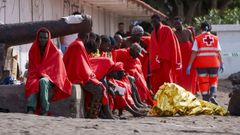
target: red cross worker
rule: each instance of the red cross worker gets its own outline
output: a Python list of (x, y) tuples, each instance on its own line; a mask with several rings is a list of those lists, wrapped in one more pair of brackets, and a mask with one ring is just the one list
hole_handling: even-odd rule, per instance
[(209, 101), (213, 103), (217, 104), (216, 99), (215, 101), (218, 82), (218, 71), (221, 70), (223, 71), (223, 64), (222, 59), (220, 54), (221, 50), (220, 43), (219, 45), (218, 37), (210, 33), (211, 29), (211, 25), (209, 23), (205, 22), (201, 24), (201, 28), (202, 32), (200, 35), (196, 36), (192, 49), (192, 55), (189, 62), (187, 70), (187, 74), (189, 74), (191, 69), (192, 68), (196, 68), (198, 75), (198, 86), (203, 98), (203, 100)]

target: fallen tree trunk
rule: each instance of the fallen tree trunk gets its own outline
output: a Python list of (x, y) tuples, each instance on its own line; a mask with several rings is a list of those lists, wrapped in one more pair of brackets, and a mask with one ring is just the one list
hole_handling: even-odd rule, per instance
[(91, 31), (92, 23), (91, 18), (85, 16), (84, 20), (82, 23), (74, 24), (67, 24), (64, 19), (47, 21), (31, 22), (12, 24), (6, 24), (0, 25), (0, 43), (4, 44), (8, 47), (16, 45), (19, 45), (33, 42), (35, 40), (36, 36), (37, 30), (42, 27), (45, 27), (50, 30), (52, 37), (53, 38), (54, 38), (80, 32), (81, 31)]

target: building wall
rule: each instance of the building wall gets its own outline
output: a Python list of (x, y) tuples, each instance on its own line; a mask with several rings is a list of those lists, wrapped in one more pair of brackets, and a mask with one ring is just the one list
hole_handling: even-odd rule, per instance
[(240, 71), (240, 25), (213, 25), (213, 31), (217, 32), (218, 38), (219, 38), (219, 42), (222, 48), (222, 53), (224, 65), (224, 69), (225, 67), (223, 74), (220, 74), (220, 78), (224, 78), (223, 79), (227, 78), (230, 74), (235, 73)]
[[(117, 30), (117, 25), (119, 21), (120, 21), (124, 18), (114, 13), (109, 12), (104, 9), (96, 7), (93, 5), (87, 5), (80, 0), (0, 0), (0, 21), (6, 24), (15, 23), (34, 21), (49, 20), (58, 19), (64, 16), (70, 15), (72, 12), (77, 11), (83, 12), (92, 16), (93, 22), (93, 31), (98, 34), (113, 35)], [(32, 44), (24, 44), (26, 45), (16, 46), (13, 48), (20, 51), (19, 62), (20, 68), (24, 73), (25, 69), (25, 64), (28, 59), (28, 51)], [(54, 43), (58, 43), (58, 39), (53, 39)]]

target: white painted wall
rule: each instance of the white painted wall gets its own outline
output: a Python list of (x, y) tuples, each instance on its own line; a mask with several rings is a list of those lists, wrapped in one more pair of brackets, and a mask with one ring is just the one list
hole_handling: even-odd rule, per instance
[(223, 74), (220, 74), (220, 78), (227, 78), (230, 74), (235, 73), (240, 71), (240, 25), (213, 25), (211, 30), (217, 32), (217, 35), (219, 39), (220, 44), (222, 48), (222, 53), (224, 65), (225, 69)]
[[(73, 11), (82, 11), (87, 14), (91, 15), (93, 20), (93, 32), (100, 34), (104, 34), (113, 36), (117, 30), (119, 22), (125, 22), (125, 31), (127, 31), (129, 22), (127, 22), (131, 19), (118, 15), (116, 12), (114, 13), (105, 10), (105, 9), (97, 7), (93, 5), (88, 5), (81, 0), (0, 0), (0, 21), (8, 24), (11, 23), (17, 23), (34, 21), (49, 20), (57, 19), (66, 16), (70, 15)], [(14, 47), (14, 49), (19, 50), (20, 54), (19, 59), (19, 63), (21, 71), (24, 72), (25, 70), (25, 64), (28, 59), (28, 53), (30, 46), (31, 48), (31, 43), (29, 44)], [(54, 43), (57, 43), (57, 39), (53, 39)]]

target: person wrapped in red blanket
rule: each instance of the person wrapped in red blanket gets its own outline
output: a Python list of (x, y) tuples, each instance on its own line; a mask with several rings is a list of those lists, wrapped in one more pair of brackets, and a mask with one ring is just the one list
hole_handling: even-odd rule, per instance
[(153, 105), (152, 93), (150, 89), (148, 89), (145, 78), (144, 78), (142, 70), (142, 66), (140, 61), (138, 58), (141, 54), (142, 49), (140, 45), (136, 43), (133, 43), (130, 48), (116, 50), (116, 61), (119, 62), (123, 62), (125, 71), (128, 74), (132, 76), (136, 79), (136, 83), (137, 89), (142, 101), (144, 101), (149, 105)]
[(153, 92), (156, 93), (161, 85), (165, 82), (176, 82), (177, 74), (178, 76), (181, 72), (182, 62), (180, 49), (178, 41), (174, 33), (170, 27), (165, 25), (161, 23), (160, 16), (155, 14), (151, 17), (151, 21), (154, 27), (154, 28), (151, 34), (151, 44), (149, 52), (150, 56), (151, 83)]
[[(33, 43), (30, 49), (29, 54), (29, 58), (28, 75), (26, 84), (25, 89), (25, 93), (28, 99), (28, 113), (32, 113), (36, 110), (37, 104), (40, 105), (43, 116), (48, 114), (50, 104), (48, 99), (49, 91), (53, 91), (52, 101), (57, 101), (69, 97), (71, 94), (71, 84), (67, 77), (66, 69), (62, 60), (62, 57), (58, 50), (55, 46), (51, 40), (51, 35), (49, 31), (45, 28), (41, 28), (37, 33), (36, 39)], [(39, 104), (38, 99), (41, 99)]]
[[(132, 97), (132, 93), (130, 81), (128, 79), (127, 75), (124, 73), (123, 64), (122, 62), (116, 62), (109, 72), (107, 78), (110, 89), (112, 89), (113, 93), (109, 94), (110, 99), (112, 99), (112, 109), (118, 109), (121, 113), (123, 109), (125, 109), (131, 113), (131, 114), (136, 117), (143, 116), (146, 114), (141, 113), (138, 107), (136, 107), (134, 100)], [(118, 114), (121, 115), (121, 114), (122, 113)]]
[(113, 117), (109, 109), (108, 99), (105, 86), (97, 79), (95, 74), (92, 68), (90, 63), (89, 58), (85, 49), (84, 43), (86, 43), (88, 38), (88, 32), (80, 32), (79, 34), (78, 32), (78, 37), (68, 48), (65, 53), (63, 58), (69, 78), (72, 83), (80, 84), (83, 88), (83, 89), (86, 94), (86, 99), (90, 99), (91, 100), (90, 104), (88, 100), (85, 100), (85, 109), (87, 113), (88, 111), (88, 116), (86, 117), (93, 118), (97, 118), (99, 115), (101, 107), (102, 105), (103, 110), (107, 117), (105, 118), (113, 119)]
[(190, 30), (183, 27), (182, 20), (179, 16), (176, 16), (174, 19), (174, 20), (173, 24), (176, 30), (175, 33), (179, 42), (180, 47), (181, 51), (182, 61), (182, 72), (180, 76), (178, 77), (178, 81), (179, 85), (180, 85), (187, 90), (195, 94), (196, 88), (196, 84), (197, 78), (196, 80), (197, 75), (196, 74), (196, 70), (194, 69), (191, 70), (191, 74), (189, 75), (186, 74), (186, 70), (188, 65), (188, 63), (190, 59), (192, 51), (193, 39), (193, 35), (191, 31)]
[[(124, 84), (123, 80), (118, 80), (118, 74), (115, 73), (119, 71), (119, 70), (123, 71), (123, 64), (116, 63), (116, 65), (110, 58), (106, 57), (94, 57), (90, 54), (95, 52), (93, 48), (95, 48), (96, 44), (93, 40), (88, 40), (85, 45), (86, 49), (89, 54), (89, 55), (90, 64), (98, 80), (101, 80), (107, 89), (109, 100), (110, 110), (116, 109), (120, 110), (121, 113), (123, 109), (125, 109), (137, 117), (139, 116), (143, 116), (145, 114), (139, 114), (138, 109), (135, 105), (133, 100), (131, 96), (131, 85), (127, 77), (123, 76), (120, 77), (120, 79), (124, 78), (127, 79)], [(100, 115), (103, 116), (104, 118), (104, 115)]]

